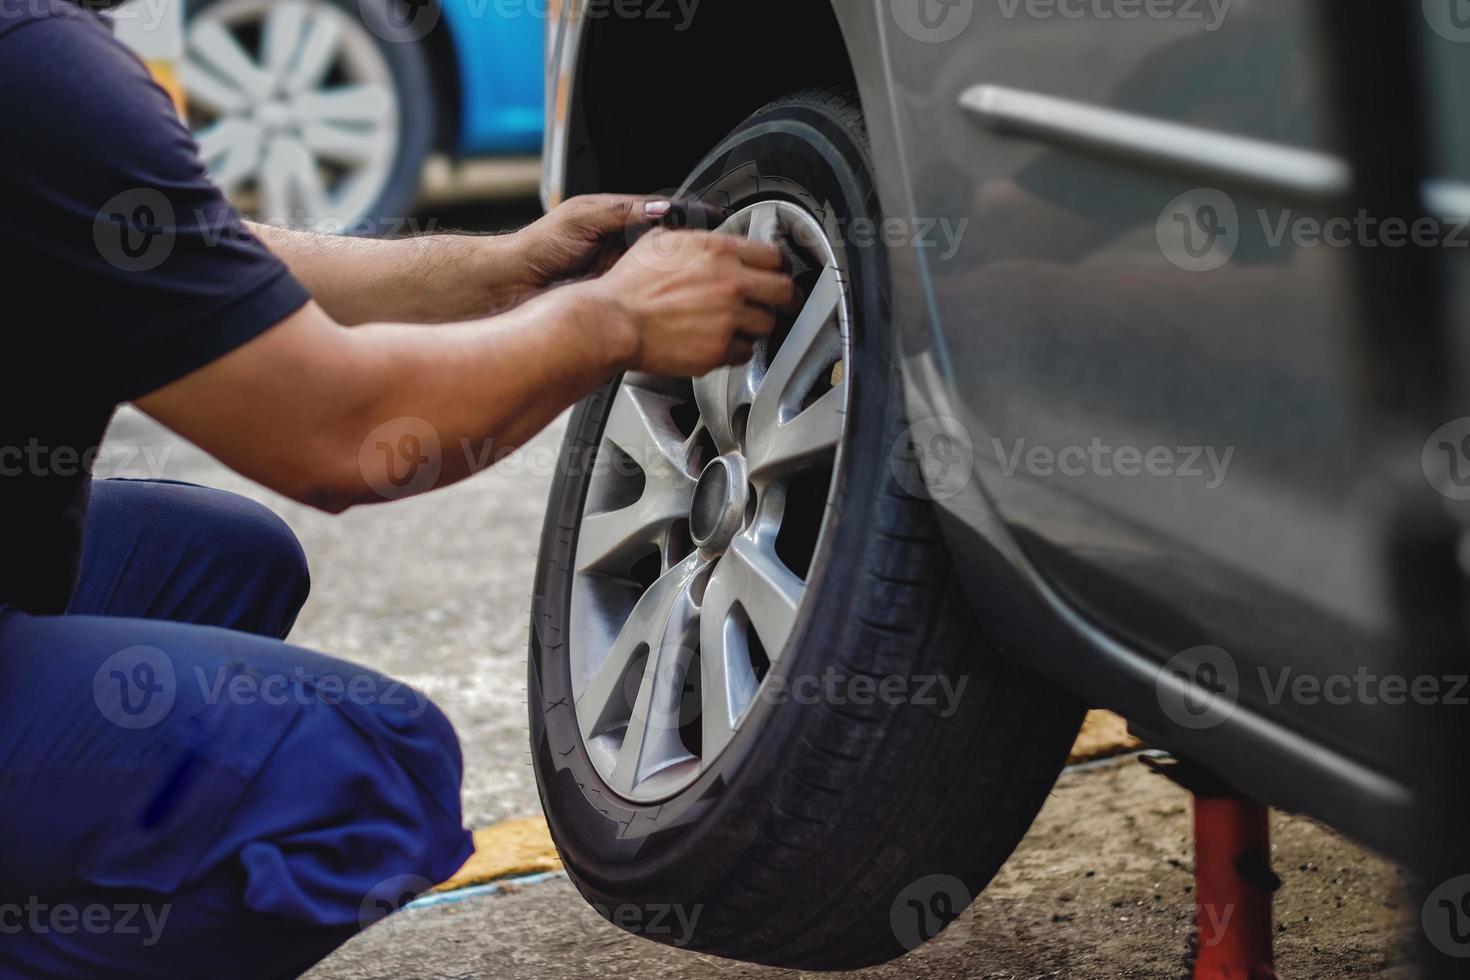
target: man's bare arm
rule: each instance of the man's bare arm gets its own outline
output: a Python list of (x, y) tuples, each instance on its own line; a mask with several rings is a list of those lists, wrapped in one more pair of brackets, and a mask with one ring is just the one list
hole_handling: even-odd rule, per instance
[(365, 439), (397, 445), (401, 436), (431, 433), (440, 448), (436, 486), (454, 482), (521, 444), (565, 409), (622, 369), (691, 376), (749, 357), (752, 339), (772, 330), (774, 308), (791, 304), (796, 290), (775, 247), (696, 232), (654, 232), (600, 279), (554, 289), (500, 316), (431, 329), (387, 322), (346, 329), (313, 303), (235, 351), (138, 401), (138, 406), (242, 474), (299, 501), (331, 511), (401, 495), (383, 493), (392, 460), (377, 458)]
[(249, 223), (249, 229), (283, 260), (321, 308), (337, 322), (349, 326), (373, 322), (438, 323), (482, 317), (524, 301), (559, 282), (603, 269), (625, 251), (627, 243), (669, 208), (665, 200), (621, 195), (591, 195), (571, 199), (521, 231), (495, 235), (439, 234), (392, 240), (376, 240), (302, 232)]
[(338, 323), (348, 326), (387, 320), (408, 323), (439, 323), (486, 315), (512, 305), (531, 292), (529, 283), (520, 282), (525, 265), (518, 257), (515, 234), (492, 235), (443, 234), (393, 240), (377, 240), (328, 235), (250, 224), (250, 230), (281, 258), (322, 309)]

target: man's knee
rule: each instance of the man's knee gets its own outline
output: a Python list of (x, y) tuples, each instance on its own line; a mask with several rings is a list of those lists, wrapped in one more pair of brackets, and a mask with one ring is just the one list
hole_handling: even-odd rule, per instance
[(221, 492), (217, 505), (221, 518), (219, 524), (221, 544), (225, 552), (248, 568), (257, 570), (261, 577), (280, 584), (283, 591), (304, 601), (310, 587), (309, 567), (300, 541), (284, 520), (266, 506), (242, 496)]
[(203, 490), (196, 513), (204, 527), (202, 545), (206, 549), (208, 569), (199, 578), (220, 594), (222, 599), (239, 607), (227, 616), (236, 620), (219, 624), (281, 638), (290, 630), (310, 591), (310, 574), (305, 552), (291, 528), (269, 508), (253, 500), (223, 491)]

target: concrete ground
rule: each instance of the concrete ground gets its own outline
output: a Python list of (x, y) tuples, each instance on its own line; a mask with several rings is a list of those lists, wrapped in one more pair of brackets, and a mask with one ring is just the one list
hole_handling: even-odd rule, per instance
[[(959, 920), (932, 942), (895, 962), (846, 976), (868, 980), (1071, 978), (1178, 978), (1188, 976), (1193, 914), (1188, 796), (1131, 759), (1063, 776), (1036, 825), (996, 881)], [(623, 933), (591, 911), (564, 878), (503, 894), (399, 913), (358, 937), (308, 975), (309, 980), (435, 980), (472, 977), (703, 980), (765, 980), (799, 975), (794, 971), (752, 966), (662, 946)], [(1278, 817), (1274, 823), (1276, 866), (1285, 882), (1278, 896), (1277, 956), (1280, 976), (1302, 980), (1377, 977), (1405, 980), (1414, 975), (1402, 882), (1397, 871), (1307, 820)]]
[[(269, 504), (296, 530), (310, 559), (315, 587), (291, 640), (395, 674), (430, 694), (457, 725), (466, 757), (465, 813), (472, 827), (540, 813), (528, 756), (524, 701), (528, 600), (537, 540), (560, 426), (554, 426), (506, 464), (438, 494), (328, 517), (251, 485), (130, 409), (122, 411), (108, 436), (117, 475), (187, 480), (238, 491)], [(1175, 978), (1187, 975), (1193, 916), (1189, 799), (1184, 793), (1129, 759), (1072, 769), (1064, 775), (1034, 828), (992, 887), (943, 936), (899, 961), (858, 974), (866, 978)], [(588, 909), (563, 877), (548, 882), (400, 913), (373, 927), (309, 973), (312, 980), (502, 977), (755, 978), (788, 974), (655, 945), (620, 932)], [(1402, 877), (1393, 867), (1303, 818), (1275, 817), (1275, 865), (1285, 882), (1278, 896), (1277, 949), (1283, 978), (1410, 977), (1413, 914), (1404, 897)], [(461, 224), (487, 226), (483, 215)]]

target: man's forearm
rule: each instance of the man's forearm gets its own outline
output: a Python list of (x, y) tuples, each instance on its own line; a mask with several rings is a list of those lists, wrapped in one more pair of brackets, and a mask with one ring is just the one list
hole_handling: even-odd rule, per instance
[(250, 223), (250, 229), (281, 259), (317, 302), (338, 323), (349, 326), (373, 322), (439, 323), (482, 316), (518, 303), (532, 292), (525, 283), (525, 271), (513, 234), (487, 236), (446, 234), (395, 240), (375, 240), (301, 232)]
[[(628, 363), (638, 347), (636, 332), (617, 304), (576, 286), (554, 290), (497, 317), (429, 329), (403, 324), (376, 323), (345, 330), (311, 305), (233, 353), (137, 402), (142, 409), (206, 449), (238, 472), (292, 498), (328, 510), (390, 499), (455, 482), (503, 457)], [(419, 453), (432, 459), (432, 483), (403, 488), (393, 482), (419, 469)], [(254, 408), (242, 414), (230, 391), (251, 391)], [(413, 437), (414, 459), (399, 451)]]
[[(611, 306), (573, 287), (554, 291), (490, 320), (447, 325), (426, 337), (422, 330), (397, 324), (373, 324), (351, 331), (360, 390), (367, 400), (349, 411), (346, 444), (356, 451), (365, 433), (375, 430), (390, 447), (398, 443), (393, 427), (402, 422), (405, 435), (427, 422), (440, 443), (440, 470), (435, 486), (456, 482), (500, 460), (625, 366), (637, 346), (636, 337)], [(363, 472), (376, 492), (388, 474)], [(379, 456), (373, 464), (408, 462)], [(374, 493), (347, 502), (374, 502)]]

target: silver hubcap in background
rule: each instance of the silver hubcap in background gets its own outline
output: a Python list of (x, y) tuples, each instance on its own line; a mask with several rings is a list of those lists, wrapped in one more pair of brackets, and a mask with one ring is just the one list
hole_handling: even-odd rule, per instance
[(572, 595), (570, 661), (576, 716), (592, 762), (612, 790), (634, 802), (664, 799), (689, 785), (726, 747), (741, 727), (769, 669), (780, 661), (807, 590), (807, 575), (823, 537), (846, 425), (849, 307), (832, 247), (815, 218), (789, 202), (762, 202), (733, 215), (720, 231), (786, 243), (807, 296), (801, 310), (758, 346), (752, 362), (689, 382), (629, 374), (611, 403), (580, 526)]
[(322, 0), (224, 0), (200, 12), (189, 25), (181, 77), (201, 154), (212, 178), (244, 213), (269, 223), (339, 232), (369, 213), (391, 176), (399, 135), (399, 107), (389, 67), (367, 27), (336, 6)]

